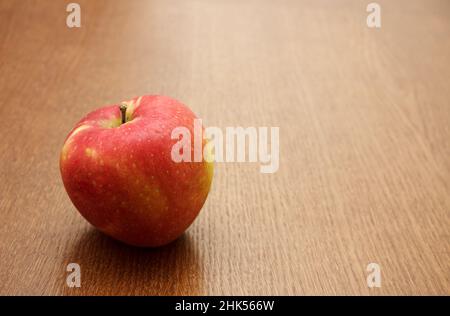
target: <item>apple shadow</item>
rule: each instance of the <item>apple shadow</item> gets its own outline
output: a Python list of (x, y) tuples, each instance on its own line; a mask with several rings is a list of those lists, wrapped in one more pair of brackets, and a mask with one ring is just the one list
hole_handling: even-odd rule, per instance
[(92, 228), (82, 235), (74, 244), (73, 248), (65, 259), (66, 265), (70, 262), (79, 263), (81, 270), (81, 288), (70, 288), (64, 283), (63, 295), (200, 295), (203, 291), (203, 285), (202, 270), (199, 257), (193, 240), (186, 232), (179, 239), (165, 246), (157, 248), (139, 248), (130, 246), (114, 240)]

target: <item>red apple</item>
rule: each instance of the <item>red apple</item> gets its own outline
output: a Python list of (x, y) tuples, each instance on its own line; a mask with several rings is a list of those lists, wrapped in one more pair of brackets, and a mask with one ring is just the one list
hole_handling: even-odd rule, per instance
[(205, 161), (197, 162), (174, 162), (171, 157), (172, 147), (177, 140), (170, 139), (173, 128), (184, 126), (194, 135), (194, 120), (196, 116), (188, 107), (173, 99), (163, 96), (142, 96), (123, 103), (123, 107), (117, 104), (95, 110), (79, 121), (66, 139), (60, 155), (60, 169), (63, 182), (70, 199), (85, 219), (107, 235), (131, 245), (156, 247), (169, 243), (181, 235), (195, 219), (207, 198), (213, 176), (213, 164)]

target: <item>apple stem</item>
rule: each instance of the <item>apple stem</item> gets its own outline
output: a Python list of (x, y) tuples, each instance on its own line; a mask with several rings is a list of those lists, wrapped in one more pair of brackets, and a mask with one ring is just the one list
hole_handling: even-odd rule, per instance
[(123, 125), (126, 121), (126, 115), (127, 105), (123, 103), (122, 103), (119, 108), (120, 108), (121, 114), (121, 119)]

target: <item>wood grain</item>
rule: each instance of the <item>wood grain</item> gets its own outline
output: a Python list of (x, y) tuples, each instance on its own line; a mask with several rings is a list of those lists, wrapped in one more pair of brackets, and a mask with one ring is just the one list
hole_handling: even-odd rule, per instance
[[(366, 1), (199, 1), (80, 1), (83, 27), (73, 30), (65, 26), (67, 1), (0, 1), (0, 134), (0, 197), (0, 294), (88, 295), (109, 294), (138, 295), (200, 295), (407, 294), (450, 294), (450, 2), (445, 0), (415, 1), (378, 1), (382, 9), (382, 28), (373, 30), (366, 26)], [(276, 174), (261, 174), (257, 163), (217, 163), (212, 191), (198, 219), (181, 239), (164, 248), (151, 250), (129, 248), (96, 232), (76, 211), (65, 192), (59, 174), (58, 155), (66, 134), (83, 115), (98, 107), (143, 94), (165, 94), (185, 102), (210, 126), (280, 126), (280, 168)], [(82, 271), (82, 288), (68, 288), (65, 281), (68, 262), (80, 263)], [(368, 288), (366, 267), (371, 261), (381, 265), (382, 288)]]

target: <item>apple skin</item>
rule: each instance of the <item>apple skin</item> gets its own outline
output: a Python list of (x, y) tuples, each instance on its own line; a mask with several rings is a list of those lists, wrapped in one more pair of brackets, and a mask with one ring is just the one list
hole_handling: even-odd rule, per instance
[(191, 135), (192, 153), (194, 149), (193, 135), (195, 114), (186, 106), (176, 100), (163, 96), (143, 96), (127, 101), (127, 122), (122, 125), (119, 104), (103, 107), (92, 112), (79, 121), (67, 137), (60, 155), (60, 170), (65, 188), (72, 202), (84, 218), (99, 230), (116, 239), (131, 245), (147, 247), (155, 247), (167, 244), (179, 237), (192, 223), (203, 206), (210, 189), (213, 173), (213, 164), (205, 161), (197, 162), (173, 162), (171, 156), (172, 147), (178, 140), (171, 139), (171, 132), (175, 127), (184, 126), (189, 129)]

